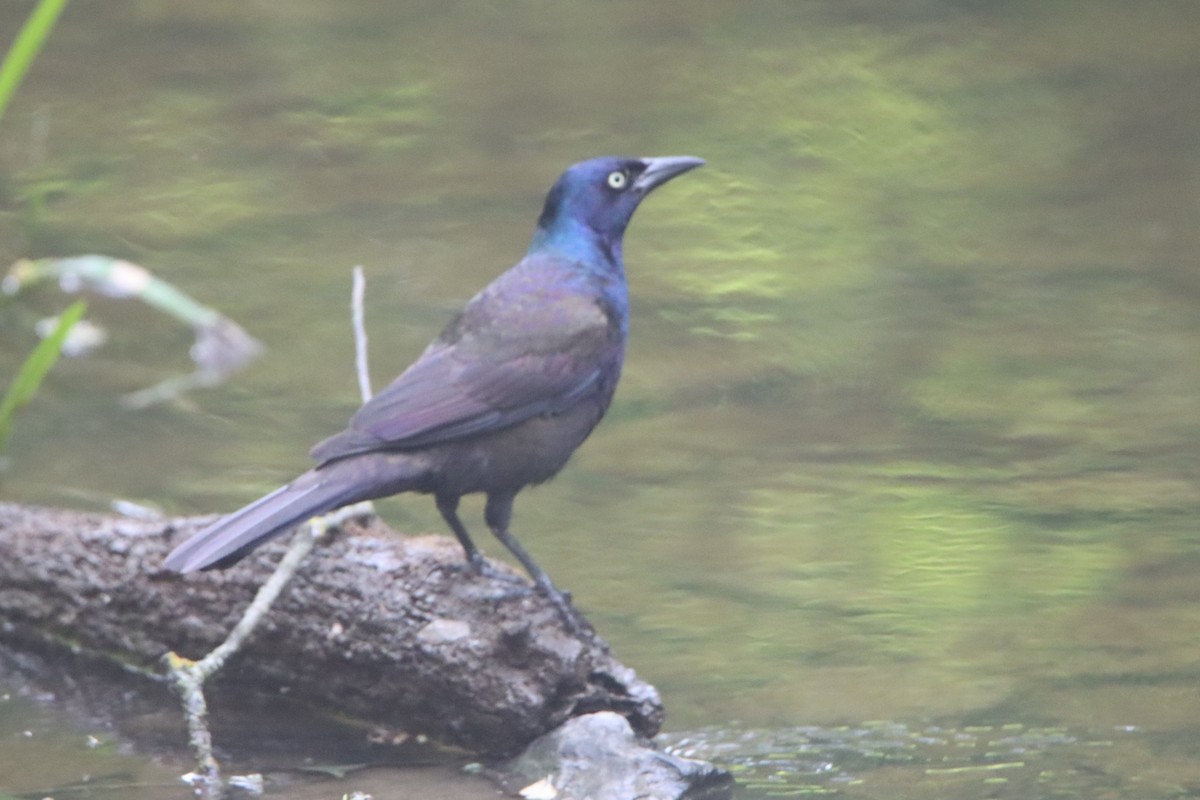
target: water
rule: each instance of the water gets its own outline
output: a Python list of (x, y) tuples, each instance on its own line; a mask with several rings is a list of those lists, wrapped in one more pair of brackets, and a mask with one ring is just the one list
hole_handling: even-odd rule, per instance
[[(627, 661), (665, 693), (672, 732), (743, 772), (745, 798), (791, 792), (913, 796), (1180, 797), (1200, 787), (1197, 676), (1200, 342), (1198, 274), (1200, 8), (1192, 3), (863, 2), (454, 4), (73, 4), (0, 127), (0, 260), (95, 251), (129, 258), (235, 318), (270, 347), (267, 358), (226, 386), (140, 413), (121, 410), (117, 397), (187, 369), (188, 335), (134, 303), (95, 301), (92, 316), (112, 334), (104, 352), (60, 367), (18, 424), (0, 491), (3, 499), (100, 509), (116, 496), (187, 514), (229, 509), (292, 477), (312, 443), (339, 428), (356, 403), (346, 308), (351, 265), (365, 265), (376, 384), (408, 364), (460, 303), (523, 252), (544, 192), (564, 165), (598, 153), (700, 154), (710, 165), (658, 192), (639, 212), (625, 243), (635, 310), (627, 369), (612, 413), (560, 478), (519, 498), (515, 530)], [(50, 286), (0, 310), (0, 375), (32, 346), (25, 324), (65, 303)], [(382, 512), (400, 530), (442, 530), (427, 498), (385, 502)], [(9, 791), (45, 791), (90, 769), (81, 751), (30, 782), (0, 775)], [(7, 43), (28, 4), (0, 5), (0, 43)], [(1020, 769), (1007, 740), (1019, 734), (1037, 741)], [(7, 736), (0, 763), (23, 757)]]

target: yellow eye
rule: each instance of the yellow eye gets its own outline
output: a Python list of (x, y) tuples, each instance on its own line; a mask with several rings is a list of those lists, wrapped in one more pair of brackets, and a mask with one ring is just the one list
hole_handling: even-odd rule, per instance
[(627, 177), (625, 173), (621, 171), (614, 171), (608, 175), (607, 180), (608, 185), (613, 189), (619, 190), (625, 188), (627, 181)]

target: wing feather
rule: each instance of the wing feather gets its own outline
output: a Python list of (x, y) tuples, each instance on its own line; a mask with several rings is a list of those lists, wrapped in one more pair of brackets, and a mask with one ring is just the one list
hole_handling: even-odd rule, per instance
[(356, 453), (384, 449), (404, 450), (461, 439), (508, 427), (538, 415), (559, 413), (600, 388), (606, 369), (619, 368), (623, 345), (618, 315), (592, 286), (543, 260), (522, 262), (481, 292), (408, 369), (355, 413), (347, 430), (317, 445), (311, 455), (322, 462)]

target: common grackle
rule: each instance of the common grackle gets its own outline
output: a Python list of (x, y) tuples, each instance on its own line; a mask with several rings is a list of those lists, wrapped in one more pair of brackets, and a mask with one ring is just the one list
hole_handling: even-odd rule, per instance
[(475, 296), (410, 367), (354, 414), (346, 430), (316, 445), (310, 454), (319, 464), (295, 480), (200, 531), (169, 554), (164, 566), (182, 572), (230, 566), (262, 543), (312, 517), (352, 503), (410, 491), (433, 494), (438, 509), (464, 549), (469, 567), (480, 571), (485, 563), (456, 512), (461, 495), (486, 492), (485, 522), (570, 621), (569, 603), (509, 531), (515, 495), (527, 485), (542, 483), (556, 474), (601, 419), (612, 399), (622, 365), (628, 327), (628, 296), (622, 256), (622, 236), (637, 205), (652, 189), (704, 163), (700, 158), (680, 156), (652, 158), (599, 157), (568, 168), (550, 190), (526, 256)]

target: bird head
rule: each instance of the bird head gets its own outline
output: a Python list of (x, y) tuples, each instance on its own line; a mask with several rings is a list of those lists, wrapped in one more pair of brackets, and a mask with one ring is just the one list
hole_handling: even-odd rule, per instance
[(642, 199), (654, 189), (675, 177), (705, 163), (702, 159), (689, 156), (669, 156), (644, 158), (602, 157), (578, 163), (567, 169), (558, 179), (547, 196), (534, 239), (534, 247), (554, 243), (571, 244), (576, 240), (598, 243), (610, 252), (619, 253), (620, 242), (629, 220)]

